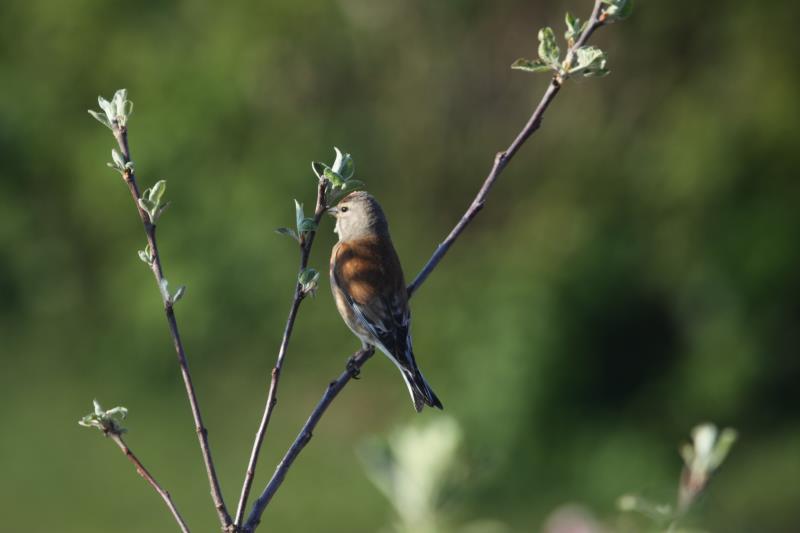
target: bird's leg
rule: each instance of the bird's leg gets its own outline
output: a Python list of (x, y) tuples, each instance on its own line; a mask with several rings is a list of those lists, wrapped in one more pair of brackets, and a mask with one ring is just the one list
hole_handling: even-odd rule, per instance
[(368, 344), (362, 342), (362, 349), (349, 357), (346, 364), (346, 368), (351, 375), (353, 379), (359, 380), (360, 370), (356, 363), (356, 356), (361, 353), (371, 348)]
[(356, 364), (355, 355), (349, 357), (346, 364), (346, 368), (351, 375), (353, 379), (357, 380), (361, 378), (359, 377), (360, 373), (360, 370)]

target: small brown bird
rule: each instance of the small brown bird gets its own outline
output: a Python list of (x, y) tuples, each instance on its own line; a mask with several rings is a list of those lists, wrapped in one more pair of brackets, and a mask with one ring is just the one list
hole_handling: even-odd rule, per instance
[(327, 211), (336, 218), (335, 232), (339, 235), (339, 242), (333, 247), (330, 266), (331, 287), (338, 310), (347, 326), (359, 337), (365, 348), (369, 345), (377, 347), (398, 367), (406, 383), (415, 408), (419, 412), (426, 405), (442, 409), (442, 404), (424, 378), (417, 365), (413, 354), (410, 330), (410, 315), (406, 286), (400, 262), (391, 240), (385, 214), (375, 198), (362, 190), (346, 195), (336, 206)]

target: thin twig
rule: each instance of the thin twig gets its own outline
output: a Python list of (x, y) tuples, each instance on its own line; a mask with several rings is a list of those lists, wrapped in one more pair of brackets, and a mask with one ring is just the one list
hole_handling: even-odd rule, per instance
[[(277, 403), (277, 392), (283, 364), (287, 351), (294, 325), (300, 305), (306, 295), (301, 284), (297, 283), (275, 365), (272, 370), (269, 390), (260, 425), (257, 431), (250, 457), (234, 522), (237, 528), (242, 524), (249, 494), (254, 478), (258, 458), (272, 413)], [(307, 266), (316, 231), (312, 231), (301, 235), (299, 272), (303, 271)], [(315, 210), (313, 220), (318, 227), (326, 208), (326, 193), (328, 181), (323, 179), (319, 183)]]
[[(489, 192), (506, 166), (525, 142), (541, 125), (543, 116), (550, 104), (562, 87), (562, 82), (555, 76), (551, 81), (538, 105), (528, 121), (507, 149), (496, 154), (493, 165), (480, 190), (465, 213), (446, 238), (437, 248), (431, 257), (408, 287), (409, 299), (435, 268), (459, 236), (484, 206)], [(576, 50), (583, 46), (596, 29), (603, 25), (600, 13), (602, 5), (601, 0), (596, 0), (592, 14), (583, 33), (567, 53), (567, 63)]]
[[(211, 494), (223, 531), (231, 531), (232, 521), (224, 502), (210, 449), (208, 438), (208, 432), (203, 422), (201, 413), (180, 334), (172, 302), (165, 297), (164, 307), (170, 333), (174, 345), (191, 410), (211, 490)], [(151, 222), (149, 216), (139, 204), (140, 193), (136, 180), (135, 172), (131, 169), (125, 169), (123, 176), (137, 209), (145, 230), (147, 240), (150, 247), (152, 260), (150, 265), (159, 288), (164, 280), (164, 275), (156, 240), (156, 225)], [(117, 125), (113, 130), (116, 139), (125, 162), (130, 162), (131, 158), (128, 143), (126, 126)]]
[(144, 466), (134, 453), (130, 449), (119, 434), (109, 432), (105, 433), (113, 440), (126, 456), (134, 465), (139, 475), (146, 480), (161, 497), (175, 519), (183, 533), (191, 533), (183, 518), (180, 514), (171, 498), (170, 494), (160, 485)]
[(338, 394), (353, 377), (357, 376), (360, 369), (374, 353), (374, 348), (370, 347), (354, 354), (348, 367), (337, 379), (329, 384), (326, 391), (309, 417), (295, 440), (278, 465), (270, 481), (260, 497), (256, 500), (243, 530), (247, 532), (253, 532), (259, 524), (261, 515), (280, 486), (293, 462), (313, 436), (313, 432), (324, 413)]
[[(551, 81), (540, 101), (525, 125), (507, 149), (496, 154), (493, 165), (476, 196), (465, 213), (447, 237), (437, 248), (429, 260), (407, 288), (409, 299), (433, 271), (455, 241), (483, 207), (491, 189), (509, 162), (525, 142), (541, 125), (543, 115), (563, 84), (555, 76)], [(254, 503), (253, 508), (243, 529), (248, 532), (253, 532), (260, 522), (261, 515), (280, 486), (293, 462), (312, 437), (314, 429), (332, 401), (369, 358), (373, 352), (359, 351), (348, 367), (335, 381), (330, 383), (322, 398), (312, 412), (306, 423), (277, 467), (275, 472), (259, 498)], [(584, 31), (567, 53), (570, 58), (579, 47), (584, 46), (595, 30), (604, 24), (606, 18), (601, 14), (602, 0), (596, 0), (591, 15)]]

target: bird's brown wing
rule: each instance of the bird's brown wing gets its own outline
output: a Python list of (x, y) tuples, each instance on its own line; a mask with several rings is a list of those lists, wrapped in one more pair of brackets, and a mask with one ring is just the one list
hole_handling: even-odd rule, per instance
[(399, 260), (389, 238), (371, 237), (354, 241), (347, 241), (339, 243), (332, 259), (332, 280), (338, 288), (359, 324), (370, 333), (379, 347), (395, 358), (401, 366), (412, 370), (415, 366), (411, 355), (409, 334), (410, 314), (407, 303), (406, 289), (403, 275)]
[[(442, 409), (442, 404), (418, 369), (413, 353), (410, 334), (410, 313), (407, 301), (407, 292), (399, 260), (390, 240), (381, 241), (378, 237), (356, 241), (340, 242), (334, 250), (331, 265), (331, 276), (338, 307), (348, 325), (361, 336), (361, 331), (366, 332), (367, 340), (386, 354), (401, 371), (416, 409), (420, 412), (425, 404)], [(382, 261), (375, 261), (374, 257), (381, 257)]]

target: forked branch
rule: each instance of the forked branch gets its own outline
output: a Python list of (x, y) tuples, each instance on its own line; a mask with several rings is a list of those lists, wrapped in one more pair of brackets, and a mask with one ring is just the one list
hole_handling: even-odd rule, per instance
[(305, 423), (297, 437), (278, 465), (266, 488), (255, 502), (247, 521), (242, 530), (246, 532), (253, 532), (259, 524), (262, 513), (282, 483), (294, 461), (313, 436), (313, 432), (321, 418), (331, 403), (352, 378), (358, 375), (359, 370), (374, 353), (374, 347), (357, 352), (351, 359), (346, 370), (342, 372), (338, 378), (330, 383), (322, 397)]
[[(591, 15), (585, 26), (568, 49), (564, 63), (549, 66), (556, 71), (543, 96), (526, 123), (512, 142), (506, 149), (496, 154), (490, 171), (472, 202), (464, 214), (408, 287), (409, 298), (412, 297), (436, 267), (453, 244), (484, 206), (492, 188), (509, 162), (533, 133), (540, 128), (544, 113), (560, 90), (564, 81), (571, 73), (576, 71), (575, 61), (576, 53), (581, 49), (596, 30), (607, 22), (611, 5), (604, 11), (603, 4), (609, 4), (608, 0), (595, 0)], [(373, 354), (373, 350), (367, 351), (362, 350), (351, 359), (346, 370), (335, 380), (331, 382), (294, 441), (278, 465), (274, 474), (254, 504), (243, 531), (253, 532), (259, 524), (263, 513), (270, 501), (281, 485), (294, 461), (310, 440), (318, 423), (334, 399)], [(620, 4), (624, 5), (624, 0), (613, 0)]]
[[(293, 463), (310, 440), (317, 425), (335, 398), (374, 353), (372, 348), (359, 351), (351, 359), (345, 371), (330, 384), (281, 461), (244, 522), (245, 509), (254, 478), (259, 453), (277, 402), (278, 386), (299, 308), (304, 298), (316, 288), (318, 273), (307, 266), (318, 226), (330, 200), (327, 196), (333, 189), (343, 193), (358, 185), (356, 180), (349, 180), (353, 173), (352, 160), (339, 152), (333, 168), (323, 165), (313, 167), (319, 178), (316, 205), (312, 218), (305, 218), (299, 203), (297, 233), (282, 227), (279, 231), (297, 238), (300, 251), (299, 273), (277, 357), (272, 373), (264, 411), (255, 437), (234, 521), (227, 511), (209, 446), (208, 433), (203, 421), (173, 306), (185, 292), (183, 286), (171, 295), (165, 278), (156, 239), (156, 224), (167, 205), (160, 202), (165, 186), (163, 181), (140, 193), (128, 145), (127, 124), (130, 108), (126, 91), (117, 91), (112, 102), (99, 99), (103, 113), (89, 112), (112, 131), (120, 149), (111, 151), (114, 161), (109, 165), (120, 172), (135, 204), (145, 231), (148, 246), (138, 255), (151, 268), (161, 294), (168, 326), (178, 360), (193, 418), (213, 500), (223, 533), (252, 532), (259, 525), (263, 512), (283, 482)], [(510, 161), (530, 136), (540, 128), (544, 114), (567, 79), (573, 76), (599, 76), (607, 74), (605, 54), (597, 48), (586, 46), (586, 42), (601, 25), (626, 17), (630, 12), (633, 0), (596, 0), (589, 20), (585, 24), (567, 14), (567, 52), (562, 62), (552, 29), (546, 28), (539, 32), (539, 58), (535, 60), (519, 59), (511, 67), (532, 72), (553, 72), (552, 78), (541, 99), (524, 126), (506, 149), (496, 154), (490, 171), (467, 210), (407, 288), (409, 299), (420, 288), (455, 242), (484, 206), (492, 188)], [(107, 430), (108, 416), (112, 411), (97, 414), (87, 423), (97, 426), (109, 435), (164, 500), (184, 533), (189, 531), (169, 495), (155, 480), (122, 440), (121, 431)]]

